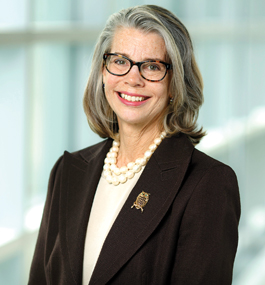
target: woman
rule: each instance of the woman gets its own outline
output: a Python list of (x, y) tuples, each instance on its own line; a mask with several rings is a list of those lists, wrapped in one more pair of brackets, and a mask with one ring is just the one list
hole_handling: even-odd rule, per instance
[(219, 285), (231, 284), (233, 264), (238, 240), (237, 230), (240, 213), (240, 206), (237, 179), (231, 168), (207, 156), (194, 148), (204, 135), (203, 129), (197, 129), (196, 122), (199, 108), (203, 101), (201, 76), (195, 61), (191, 40), (185, 26), (170, 12), (155, 5), (144, 5), (123, 10), (111, 16), (96, 45), (91, 71), (84, 97), (84, 107), (91, 129), (107, 140), (72, 154), (66, 152), (55, 165), (51, 173), (47, 199), (31, 269), (29, 284), (187, 284)]

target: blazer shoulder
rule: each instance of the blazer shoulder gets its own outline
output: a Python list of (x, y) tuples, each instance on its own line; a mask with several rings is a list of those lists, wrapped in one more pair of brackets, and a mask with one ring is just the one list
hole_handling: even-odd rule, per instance
[(219, 161), (196, 149), (195, 149), (192, 157), (191, 164), (190, 173), (192, 177), (196, 177), (195, 181), (198, 181), (196, 186), (200, 189), (204, 189), (203, 192), (207, 194), (207, 197), (209, 193), (219, 194), (217, 196), (221, 193), (228, 193), (233, 196), (232, 200), (235, 202), (238, 215), (240, 217), (240, 197), (237, 176), (233, 169), (229, 166)]
[(98, 143), (85, 148), (71, 153), (72, 156), (78, 159), (84, 160), (87, 162), (102, 152), (107, 150), (111, 147), (112, 141), (112, 139), (108, 138)]
[(236, 175), (233, 169), (228, 165), (214, 158), (195, 148), (192, 156), (191, 163), (191, 167), (195, 167), (202, 170), (206, 171), (212, 169), (216, 169), (218, 172), (218, 169), (221, 169), (226, 172), (231, 174), (231, 175), (236, 177)]
[(53, 185), (56, 179), (57, 178), (61, 176), (64, 171), (65, 170), (69, 168), (72, 164), (81, 169), (85, 168), (88, 163), (97, 156), (101, 158), (103, 153), (107, 152), (108, 148), (111, 147), (112, 141), (111, 139), (107, 139), (103, 141), (96, 144), (80, 150), (73, 152), (69, 153), (68, 151), (64, 151), (64, 152), (57, 160), (52, 169), (50, 173), (49, 185)]

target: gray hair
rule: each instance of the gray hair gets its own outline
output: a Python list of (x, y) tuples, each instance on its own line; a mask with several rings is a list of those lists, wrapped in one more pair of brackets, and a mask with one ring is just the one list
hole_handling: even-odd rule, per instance
[(205, 134), (201, 128), (197, 130), (197, 121), (199, 109), (203, 102), (203, 81), (194, 56), (192, 41), (186, 28), (174, 14), (164, 8), (154, 5), (141, 5), (122, 10), (110, 16), (102, 32), (96, 45), (92, 61), (91, 71), (85, 91), (83, 102), (85, 112), (90, 126), (93, 131), (103, 138), (108, 137), (114, 138), (118, 130), (118, 125), (116, 115), (109, 105), (104, 93), (102, 86), (103, 55), (111, 50), (112, 42), (116, 31), (120, 28), (134, 28), (147, 33), (154, 32), (160, 35), (164, 40), (167, 52), (167, 58), (173, 66), (169, 92), (173, 98), (173, 102), (167, 106), (163, 120), (163, 126), (168, 135), (172, 135), (179, 132), (187, 134), (191, 141), (196, 145)]

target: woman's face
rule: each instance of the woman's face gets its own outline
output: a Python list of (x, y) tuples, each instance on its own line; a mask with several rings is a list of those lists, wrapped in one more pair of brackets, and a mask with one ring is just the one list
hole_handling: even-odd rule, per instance
[[(164, 110), (169, 102), (169, 73), (162, 81), (156, 82), (150, 82), (141, 77), (138, 67), (134, 64), (129, 73), (123, 76), (116, 76), (109, 73), (104, 66), (103, 71), (103, 81), (105, 85), (105, 95), (111, 107), (117, 116), (120, 128), (125, 127), (129, 125), (133, 125), (141, 128), (147, 126), (159, 128), (159, 122)], [(155, 60), (166, 61), (166, 50), (164, 41), (161, 36), (155, 33), (150, 33), (146, 34), (139, 30), (132, 28), (120, 28), (115, 34), (112, 46), (110, 52), (123, 55), (137, 62), (154, 59)], [(136, 101), (134, 97), (140, 97)]]

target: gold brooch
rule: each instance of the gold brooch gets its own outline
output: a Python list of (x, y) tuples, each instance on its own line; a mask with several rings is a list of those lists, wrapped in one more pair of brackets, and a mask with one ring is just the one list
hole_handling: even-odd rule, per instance
[(143, 212), (143, 207), (145, 207), (145, 206), (149, 200), (149, 197), (150, 193), (147, 193), (143, 191), (137, 196), (136, 200), (131, 207), (131, 208), (136, 207), (136, 209), (141, 209), (141, 212)]

